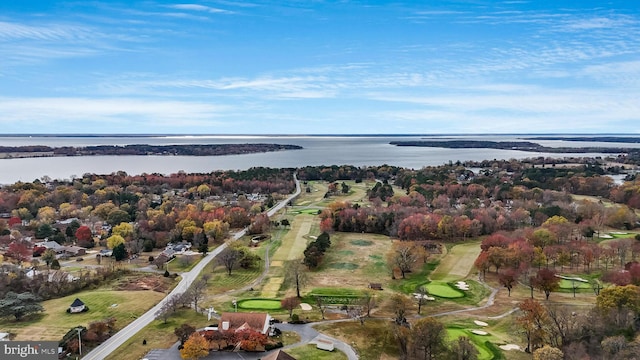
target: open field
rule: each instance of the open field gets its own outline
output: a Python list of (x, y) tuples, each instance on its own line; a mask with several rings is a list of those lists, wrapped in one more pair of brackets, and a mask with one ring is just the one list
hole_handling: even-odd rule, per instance
[(330, 360), (340, 360), (347, 359), (347, 356), (342, 352), (336, 349), (331, 352), (323, 350), (317, 349), (315, 345), (308, 344), (296, 347), (286, 350), (287, 353), (298, 359)]
[(319, 331), (351, 344), (359, 355), (361, 360), (397, 359), (399, 354), (397, 345), (389, 328), (391, 322), (387, 320), (368, 320), (362, 325), (356, 321), (342, 322), (330, 324), (324, 324), (314, 327)]
[[(148, 310), (164, 297), (164, 293), (149, 291), (124, 291), (102, 290), (90, 290), (57, 299), (45, 301), (42, 304), (45, 309), (44, 313), (36, 315), (29, 319), (19, 322), (4, 319), (0, 324), (0, 328), (16, 335), (16, 340), (60, 340), (67, 331), (73, 327), (80, 325), (87, 326), (90, 322), (111, 317), (116, 317), (116, 328), (120, 329)], [(91, 309), (85, 313), (69, 314), (65, 311), (76, 297), (80, 299)]]
[(453, 246), (440, 262), (439, 266), (432, 272), (430, 276), (432, 280), (447, 281), (459, 280), (468, 276), (474, 268), (474, 263), (481, 251), (480, 243), (475, 241)]
[(386, 268), (384, 257), (391, 245), (391, 241), (387, 236), (371, 234), (336, 233), (331, 235), (331, 245), (328, 250), (319, 269), (311, 273), (309, 287), (345, 287), (355, 289), (366, 289), (371, 282), (382, 283), (384, 288), (391, 278)]
[(279, 248), (271, 257), (271, 261), (285, 261), (300, 258), (303, 256), (303, 252), (306, 247), (307, 243), (306, 237), (310, 232), (313, 222), (316, 220), (314, 215), (299, 214), (291, 222), (291, 228), (287, 234), (282, 238), (282, 242)]

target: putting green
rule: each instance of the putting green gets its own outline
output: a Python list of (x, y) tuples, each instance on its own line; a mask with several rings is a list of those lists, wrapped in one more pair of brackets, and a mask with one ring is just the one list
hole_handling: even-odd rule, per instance
[[(563, 289), (567, 289), (571, 290), (573, 289), (573, 285), (571, 280), (563, 279), (559, 282), (559, 287)], [(574, 281), (577, 290), (578, 289), (591, 289), (591, 285), (588, 283), (578, 281)]]
[(243, 309), (248, 309), (255, 310), (253, 309), (273, 310), (277, 310), (281, 308), (281, 304), (280, 300), (270, 299), (247, 299), (238, 301), (237, 306)]
[(451, 287), (449, 284), (441, 282), (434, 281), (424, 286), (431, 295), (443, 298), (450, 298), (448, 299), (464, 297), (464, 293)]

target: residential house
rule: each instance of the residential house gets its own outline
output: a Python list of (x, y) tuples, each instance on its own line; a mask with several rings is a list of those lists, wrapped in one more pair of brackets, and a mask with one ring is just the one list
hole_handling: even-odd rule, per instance
[(66, 256), (81, 256), (86, 254), (86, 248), (81, 247), (77, 246), (63, 246), (63, 251)]
[(270, 330), (270, 324), (271, 316), (266, 313), (253, 313), (236, 312), (232, 313), (222, 313), (221, 316), (218, 327), (222, 331), (230, 330), (235, 332), (246, 329), (252, 329), (263, 334), (268, 334)]

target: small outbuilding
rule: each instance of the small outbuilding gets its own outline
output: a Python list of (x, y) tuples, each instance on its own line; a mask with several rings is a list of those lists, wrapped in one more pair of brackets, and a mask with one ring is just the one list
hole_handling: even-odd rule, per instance
[(67, 310), (68, 313), (77, 313), (84, 312), (88, 311), (88, 307), (78, 298), (77, 297)]
[(327, 351), (333, 351), (334, 349), (334, 343), (331, 341), (322, 339), (318, 339), (316, 344), (316, 348), (319, 349)]

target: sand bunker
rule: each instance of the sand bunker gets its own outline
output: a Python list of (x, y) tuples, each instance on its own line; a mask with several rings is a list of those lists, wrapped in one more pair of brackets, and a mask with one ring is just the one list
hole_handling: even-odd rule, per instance
[(301, 303), (300, 306), (302, 310), (307, 311), (312, 310), (312, 309), (311, 305), (310, 305), (306, 303)]
[(420, 299), (421, 298), (428, 301), (435, 301), (435, 297), (432, 297), (425, 294), (425, 295), (418, 293), (413, 293), (413, 294), (416, 299)]
[(471, 332), (477, 335), (481, 335), (484, 336), (489, 334), (485, 331), (479, 330), (471, 330)]
[(488, 326), (488, 323), (482, 321), (476, 320), (474, 320), (474, 323), (479, 326), (485, 327)]
[(520, 346), (515, 344), (507, 344), (503, 345), (500, 345), (499, 348), (506, 351), (515, 350), (521, 350)]
[(455, 285), (458, 289), (466, 291), (469, 290), (469, 286), (466, 282), (462, 281), (458, 281)]

